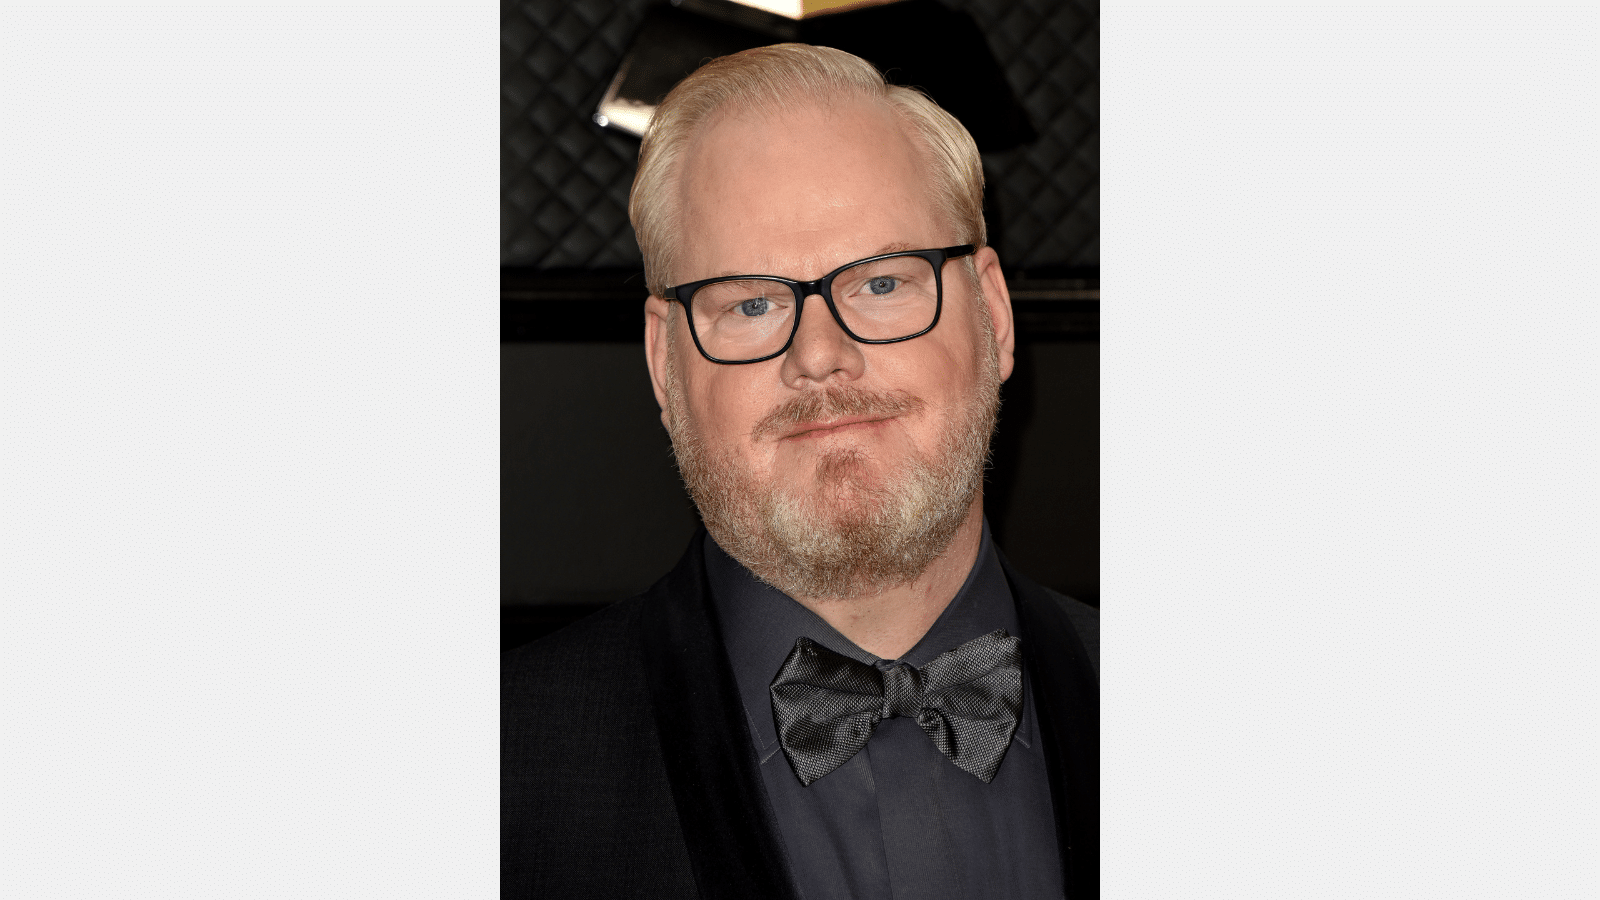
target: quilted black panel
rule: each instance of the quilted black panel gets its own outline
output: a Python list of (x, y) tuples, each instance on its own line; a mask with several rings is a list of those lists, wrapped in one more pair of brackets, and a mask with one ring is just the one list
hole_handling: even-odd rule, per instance
[(1098, 2), (1088, 0), (944, 0), (950, 6), (967, 11), (980, 25), (1040, 138), (1016, 150), (985, 154), (986, 179), (991, 186), (999, 216), (989, 222), (995, 247), (1006, 264), (1037, 269), (1057, 266), (1098, 267)]
[(650, 0), (532, 0), (502, 4), (502, 264), (554, 268), (595, 268), (637, 266), (640, 258), (626, 210), (639, 141), (597, 127), (590, 118)]
[[(551, 269), (600, 269), (638, 266), (639, 256), (625, 212), (632, 177), (638, 141), (593, 125), (592, 114), (646, 9), (656, 0), (523, 0), (502, 5), (502, 265)], [(1039, 137), (1025, 146), (984, 156), (992, 193), (991, 238), (1007, 265), (1034, 268), (1098, 266), (1098, 6), (1091, 0), (945, 0), (946, 6), (968, 12), (979, 25)]]

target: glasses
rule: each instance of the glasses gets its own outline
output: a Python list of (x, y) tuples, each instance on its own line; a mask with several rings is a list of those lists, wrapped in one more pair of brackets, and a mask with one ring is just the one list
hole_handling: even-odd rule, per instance
[(721, 364), (744, 364), (764, 361), (784, 354), (793, 343), (807, 295), (820, 295), (842, 330), (853, 340), (867, 344), (885, 344), (909, 340), (927, 333), (937, 324), (942, 306), (942, 271), (945, 261), (973, 254), (974, 244), (886, 254), (849, 263), (817, 280), (805, 282), (765, 275), (726, 276), (688, 283), (666, 290), (667, 298), (683, 304), (697, 348), (708, 361)]

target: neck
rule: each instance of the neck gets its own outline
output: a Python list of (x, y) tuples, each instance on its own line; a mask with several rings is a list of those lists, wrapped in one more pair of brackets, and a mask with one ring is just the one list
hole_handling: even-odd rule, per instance
[(794, 598), (859, 647), (882, 659), (898, 659), (913, 648), (928, 631), (954, 598), (976, 562), (982, 535), (982, 504), (980, 496), (972, 505), (948, 548), (914, 580), (866, 596), (822, 599), (799, 596)]

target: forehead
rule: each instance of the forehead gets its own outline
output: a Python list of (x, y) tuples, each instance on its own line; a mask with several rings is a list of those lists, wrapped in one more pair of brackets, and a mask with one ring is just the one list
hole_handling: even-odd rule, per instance
[(689, 145), (679, 185), (682, 230), (677, 278), (679, 282), (728, 274), (774, 274), (808, 279), (892, 245), (932, 247), (950, 243), (935, 220), (929, 199), (927, 166), (917, 144), (895, 112), (880, 103), (851, 102), (830, 106), (809, 105), (785, 113), (738, 109), (717, 116)]

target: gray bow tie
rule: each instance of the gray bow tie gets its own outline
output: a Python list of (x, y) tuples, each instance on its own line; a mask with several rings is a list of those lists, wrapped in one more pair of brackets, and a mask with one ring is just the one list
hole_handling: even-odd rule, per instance
[(883, 661), (872, 667), (820, 646), (808, 638), (799, 638), (769, 689), (781, 747), (802, 784), (807, 786), (847, 762), (866, 745), (879, 721), (896, 716), (913, 717), (941, 753), (959, 767), (989, 784), (995, 776), (1017, 726), (1022, 694), (1019, 640), (1000, 629), (938, 656), (919, 669), (906, 664)]

